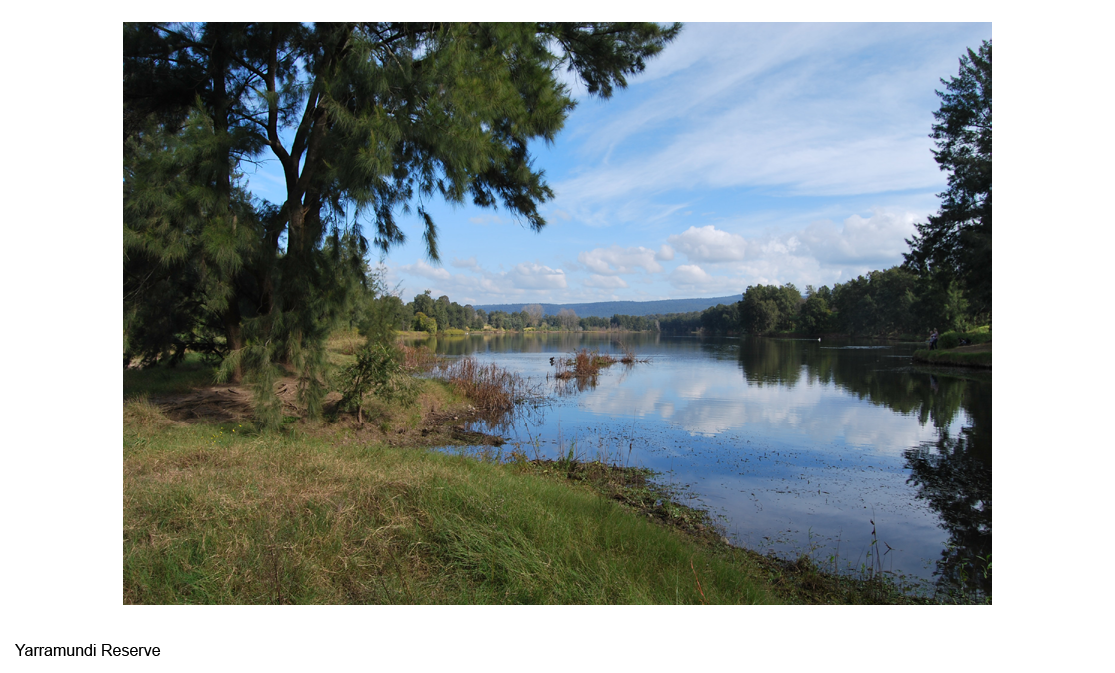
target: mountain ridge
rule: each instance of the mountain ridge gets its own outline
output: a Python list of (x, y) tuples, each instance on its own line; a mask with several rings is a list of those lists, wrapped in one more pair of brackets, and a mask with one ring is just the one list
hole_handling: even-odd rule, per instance
[[(564, 309), (572, 309), (578, 317), (594, 317), (609, 318), (613, 315), (622, 315), (641, 316), (657, 314), (682, 313), (701, 311), (718, 304), (732, 304), (741, 300), (741, 295), (729, 295), (720, 297), (675, 299), (642, 301), (617, 301), (559, 304), (552, 304), (536, 302), (542, 306), (544, 315), (554, 315)], [(495, 311), (518, 312), (531, 303), (474, 305), (474, 309), (482, 309), (488, 313)]]

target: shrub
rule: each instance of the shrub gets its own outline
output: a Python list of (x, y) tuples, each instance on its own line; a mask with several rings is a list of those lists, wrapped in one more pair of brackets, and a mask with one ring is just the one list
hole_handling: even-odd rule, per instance
[(340, 374), (342, 398), (339, 405), (343, 409), (356, 411), (358, 422), (363, 423), (362, 412), (365, 396), (371, 394), (384, 399), (407, 399), (413, 394), (414, 388), (400, 363), (401, 355), (395, 348), (382, 344), (369, 344), (356, 353), (356, 362), (342, 369)]

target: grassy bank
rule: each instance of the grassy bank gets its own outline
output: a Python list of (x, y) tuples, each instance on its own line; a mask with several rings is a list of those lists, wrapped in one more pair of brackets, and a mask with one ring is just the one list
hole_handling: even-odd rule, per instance
[(364, 443), (353, 429), (318, 427), (281, 435), (258, 435), (245, 425), (170, 422), (156, 407), (139, 399), (124, 405), (124, 599), (125, 603), (768, 603), (775, 599), (750, 570), (729, 557), (640, 516), (617, 502), (534, 473), (534, 468), (488, 462), (421, 449)]
[(992, 334), (989, 326), (985, 326), (966, 332), (951, 331), (941, 334), (938, 340), (936, 349), (918, 349), (913, 354), (914, 361), (931, 364), (985, 368), (991, 368)]
[(921, 349), (914, 352), (913, 357), (915, 361), (939, 365), (965, 366), (972, 367), (991, 368), (992, 364), (991, 349), (980, 352), (966, 352), (959, 350), (933, 350)]
[(277, 604), (420, 603), (459, 604), (502, 603), (914, 603), (887, 581), (862, 581), (823, 573), (808, 558), (781, 561), (728, 545), (707, 513), (681, 505), (642, 471), (576, 461), (546, 462), (512, 454), (510, 460), (481, 460), (431, 450), (458, 440), (477, 444), (459, 422), (480, 407), (456, 381), (423, 379), (415, 403), (404, 406), (372, 400), (364, 410), (371, 422), (360, 424), (343, 414), (326, 423), (291, 418), (281, 432), (261, 433), (233, 407), (224, 415), (197, 413), (233, 389), (209, 385), (212, 367), (193, 359), (176, 370), (126, 371), (123, 446), (123, 602), (128, 603)]

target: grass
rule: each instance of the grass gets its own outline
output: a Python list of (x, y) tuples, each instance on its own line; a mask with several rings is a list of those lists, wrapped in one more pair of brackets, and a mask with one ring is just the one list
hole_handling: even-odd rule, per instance
[[(990, 326), (982, 326), (966, 332), (952, 331), (941, 334), (938, 340), (936, 350), (921, 349), (914, 351), (913, 360), (933, 364), (988, 368), (992, 367), (991, 347), (992, 337)], [(962, 340), (968, 343), (961, 344)]]
[(991, 351), (969, 353), (944, 350), (935, 350), (919, 349), (914, 352), (913, 359), (931, 364), (965, 366), (990, 368), (992, 364)]
[(678, 534), (599, 494), (522, 470), (514, 464), (499, 464), (422, 450), (362, 443), (354, 432), (325, 427), (263, 436), (246, 427), (174, 423), (158, 417), (146, 403), (132, 401), (125, 404), (123, 577), (125, 603), (469, 603), (765, 603), (775, 599), (737, 560)]
[(142, 369), (125, 369), (123, 373), (125, 395), (141, 397), (185, 393), (199, 387), (213, 385), (215, 381), (216, 365), (207, 361), (199, 354), (187, 353), (182, 362), (174, 367), (159, 366)]
[(411, 346), (401, 343), (395, 344), (402, 356), (402, 366), (405, 371), (412, 373), (428, 372), (432, 370), (439, 364), (440, 360), (438, 356), (431, 350), (426, 348)]
[(940, 335), (938, 341), (938, 349), (952, 349), (962, 345), (961, 340), (967, 341), (969, 345), (975, 345), (985, 343), (992, 341), (992, 335), (990, 330), (978, 329), (970, 332), (950, 331)]

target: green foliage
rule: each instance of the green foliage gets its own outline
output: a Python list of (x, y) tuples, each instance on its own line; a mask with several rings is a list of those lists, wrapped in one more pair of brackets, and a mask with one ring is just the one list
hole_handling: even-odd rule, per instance
[(955, 348), (961, 345), (959, 340), (963, 339), (974, 345), (988, 342), (992, 340), (990, 331), (982, 332), (978, 331), (968, 332), (949, 331), (939, 335), (937, 345), (938, 349), (948, 349)]
[(937, 92), (942, 102), (940, 109), (933, 114), (938, 123), (933, 125), (931, 136), (936, 142), (935, 158), (941, 169), (948, 172), (948, 189), (939, 195), (942, 200), (941, 209), (925, 223), (918, 225), (918, 234), (909, 241), (911, 252), (906, 255), (908, 263), (923, 271), (943, 271), (955, 275), (964, 285), (975, 313), (989, 316), (991, 311), (992, 277), (992, 42), (988, 40), (981, 44), (978, 53), (970, 49), (960, 58), (959, 76), (942, 81), (946, 90)]
[(422, 312), (417, 312), (414, 316), (412, 327), (413, 331), (420, 331), (427, 332), (432, 335), (436, 335), (438, 328), (438, 324), (436, 320), (428, 316)]
[(837, 314), (837, 323), (842, 332), (863, 335), (882, 335), (909, 332), (917, 333), (922, 330), (913, 309), (916, 301), (917, 276), (909, 270), (897, 266), (883, 271), (872, 271), (867, 274), (835, 286), (832, 291), (832, 306)]
[(196, 109), (184, 119), (182, 131), (173, 134), (149, 124), (143, 133), (125, 141), (123, 200), (124, 207), (123, 260), (125, 359), (140, 358), (146, 365), (161, 360), (179, 361), (187, 350), (223, 356), (231, 346), (224, 332), (227, 319), (241, 311), (234, 287), (246, 281), (245, 267), (254, 255), (258, 243), (253, 234), (260, 217), (244, 193), (227, 182), (222, 186), (222, 161), (228, 150), (215, 133), (210, 117)]
[(834, 322), (834, 316), (829, 304), (832, 294), (828, 287), (823, 285), (819, 291), (813, 291), (811, 286), (807, 286), (808, 296), (802, 305), (799, 317), (799, 329), (808, 334), (821, 334), (831, 330)]
[(707, 334), (721, 334), (733, 332), (739, 329), (740, 321), (739, 302), (729, 305), (719, 304), (702, 312), (700, 318), (701, 329)]
[(408, 402), (412, 401), (416, 391), (409, 378), (404, 372), (401, 363), (401, 354), (392, 345), (371, 342), (356, 353), (356, 362), (342, 369), (338, 377), (342, 396), (339, 407), (357, 413), (358, 422), (363, 423), (363, 407), (366, 396), (370, 394), (385, 400), (402, 400)]
[(781, 286), (767, 285), (749, 286), (743, 294), (743, 298), (739, 305), (739, 315), (741, 328), (751, 334), (757, 335), (775, 331), (793, 331), (802, 299), (800, 293), (792, 283)]

